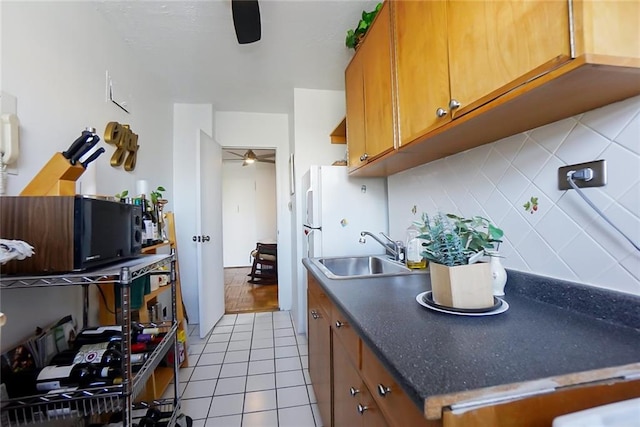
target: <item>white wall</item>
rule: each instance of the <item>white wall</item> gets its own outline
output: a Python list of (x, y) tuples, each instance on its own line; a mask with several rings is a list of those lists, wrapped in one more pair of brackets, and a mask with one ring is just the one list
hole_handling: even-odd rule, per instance
[(197, 143), (201, 130), (209, 135), (213, 135), (213, 110), (211, 104), (173, 104), (173, 161), (174, 179), (173, 184), (174, 190), (176, 233), (180, 271), (180, 277), (182, 294), (190, 324), (199, 323), (198, 292), (198, 287), (196, 257), (196, 244), (191, 237), (197, 234), (196, 214), (197, 188), (195, 184), (199, 178), (197, 164)]
[(346, 145), (336, 144), (331, 144), (329, 135), (342, 120), (345, 116), (345, 96), (344, 91), (334, 91), (303, 89), (294, 89), (295, 166), (296, 184), (295, 204), (296, 220), (294, 234), (296, 238), (296, 250), (294, 266), (294, 280), (292, 314), (297, 333), (306, 333), (306, 271), (301, 263), (303, 246), (302, 223), (304, 216), (302, 210), (304, 206), (303, 199), (305, 190), (301, 186), (301, 178), (308, 170), (310, 165), (330, 165), (337, 160), (342, 160), (346, 158)]
[[(110, 167), (109, 160), (115, 149), (100, 142), (108, 151), (90, 165), (81, 179), (83, 193), (114, 194), (124, 189), (134, 191), (136, 179), (146, 179), (153, 188), (161, 184), (167, 188), (165, 195), (172, 202), (172, 174), (171, 159), (167, 154), (171, 149), (171, 108), (166, 89), (129, 51), (127, 47), (95, 11), (91, 2), (4, 2), (0, 3), (2, 48), (1, 55), (2, 73), (0, 86), (3, 91), (16, 97), (21, 137), (21, 154), (17, 165), (18, 175), (9, 175), (7, 195), (17, 195), (55, 153), (66, 149), (86, 126), (94, 126), (101, 137), (108, 122), (113, 121), (129, 124), (139, 136), (140, 149), (136, 169), (131, 173)], [(2, 349), (32, 333), (35, 326), (43, 326), (69, 313), (79, 316), (80, 289), (68, 288), (2, 290), (0, 309), (8, 315), (9, 321), (2, 329)], [(131, 114), (125, 113), (105, 99), (105, 73), (107, 69), (114, 75), (115, 90), (128, 100)]]
[(236, 267), (247, 266), (251, 264), (250, 253), (256, 246), (256, 242), (275, 241), (277, 232), (276, 205), (276, 169), (274, 164), (268, 163), (256, 163), (246, 166), (242, 166), (242, 161), (223, 161), (223, 229), (224, 267)]
[(215, 112), (215, 139), (224, 147), (244, 147), (267, 148), (276, 150), (276, 182), (277, 204), (276, 210), (277, 220), (278, 266), (278, 294), (280, 309), (285, 310), (291, 309), (292, 280), (291, 275), (291, 261), (293, 257), (291, 239), (292, 239), (289, 187), (288, 161), (289, 157), (289, 116), (284, 114), (249, 113), (236, 112)]
[[(391, 235), (400, 235), (421, 212), (456, 212), (467, 216), (484, 215), (504, 230), (506, 239), (500, 250), (507, 268), (578, 282), (640, 295), (640, 255), (584, 202), (575, 191), (558, 191), (557, 186), (557, 171), (560, 166), (600, 159), (607, 160), (608, 182), (605, 187), (584, 190), (594, 203), (640, 245), (640, 96), (532, 130), (388, 177), (390, 220)], [(523, 206), (532, 196), (539, 198), (539, 208), (533, 214), (526, 212)], [(414, 205), (418, 207), (416, 216), (410, 212)]]

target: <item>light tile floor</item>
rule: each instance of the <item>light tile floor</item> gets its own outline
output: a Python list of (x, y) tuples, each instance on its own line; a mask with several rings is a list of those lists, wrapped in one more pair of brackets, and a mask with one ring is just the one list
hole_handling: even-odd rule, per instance
[[(199, 339), (197, 327), (190, 327), (188, 351), (190, 367), (181, 369), (179, 375), (179, 389), (182, 399), (182, 412), (194, 418), (194, 427), (321, 427), (316, 400), (309, 380), (306, 336), (295, 335), (289, 311), (224, 315), (209, 335), (203, 339)], [(164, 397), (173, 396), (172, 384)]]

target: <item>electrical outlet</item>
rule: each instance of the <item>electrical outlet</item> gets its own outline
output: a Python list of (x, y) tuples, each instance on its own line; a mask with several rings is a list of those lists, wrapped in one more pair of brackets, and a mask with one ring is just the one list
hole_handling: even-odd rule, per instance
[(558, 170), (558, 190), (569, 190), (573, 189), (567, 179), (567, 173), (571, 171), (578, 171), (582, 169), (589, 168), (593, 171), (593, 178), (588, 181), (577, 179), (573, 180), (578, 188), (601, 187), (607, 185), (607, 179), (606, 160), (598, 160), (596, 161), (588, 162), (577, 164), (560, 167)]

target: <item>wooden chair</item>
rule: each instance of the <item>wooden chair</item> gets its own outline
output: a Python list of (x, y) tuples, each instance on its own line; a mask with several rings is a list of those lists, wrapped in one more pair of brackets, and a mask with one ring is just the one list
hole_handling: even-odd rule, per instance
[(277, 284), (277, 244), (273, 244), (257, 243), (256, 248), (250, 253), (253, 260), (251, 272), (249, 274), (250, 278), (247, 282), (255, 284)]

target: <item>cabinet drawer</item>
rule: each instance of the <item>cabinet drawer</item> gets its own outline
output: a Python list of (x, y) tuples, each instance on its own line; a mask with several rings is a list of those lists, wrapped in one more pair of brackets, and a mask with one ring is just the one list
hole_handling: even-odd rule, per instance
[(342, 344), (351, 361), (355, 367), (360, 368), (360, 346), (361, 348), (360, 340), (358, 336), (344, 316), (334, 305), (331, 317), (331, 327), (334, 332), (334, 336), (338, 338)]
[(308, 291), (310, 295), (312, 295), (324, 313), (322, 313), (328, 320), (331, 316), (331, 313), (333, 305), (323, 289), (320, 286), (313, 277), (310, 273), (308, 276)]
[(392, 377), (381, 364), (377, 358), (366, 345), (362, 345), (362, 365), (361, 372), (365, 383), (369, 388), (390, 426), (394, 427), (415, 426), (436, 426), (441, 424), (438, 422), (432, 423), (426, 419), (424, 415), (402, 390), (400, 386), (394, 381)]

